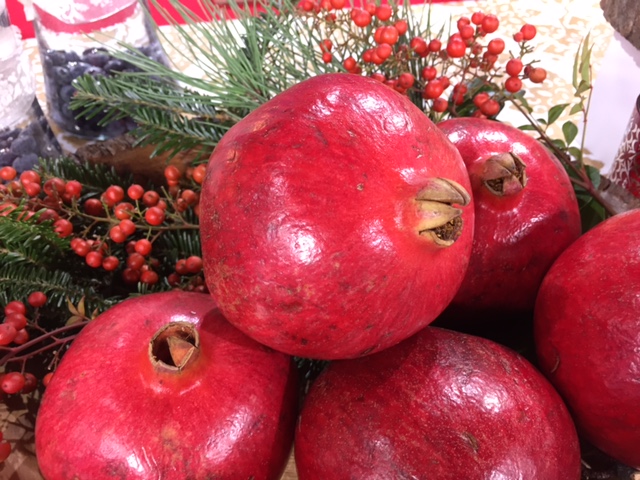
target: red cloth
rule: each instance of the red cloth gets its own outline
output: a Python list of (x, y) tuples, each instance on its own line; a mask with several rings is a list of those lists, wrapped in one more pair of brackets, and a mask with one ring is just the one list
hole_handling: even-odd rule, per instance
[[(22, 33), (23, 38), (32, 38), (34, 34), (33, 26), (25, 18), (23, 7), (21, 3), (17, 0), (7, 0), (7, 6), (12, 24), (18, 26)], [(182, 4), (197, 13), (201, 13), (202, 11), (199, 7), (199, 0), (182, 0)], [(166, 25), (168, 22), (156, 11), (152, 8), (152, 13), (155, 20), (159, 25)], [(166, 8), (171, 3), (167, 0), (158, 0), (158, 3)], [(411, 3), (417, 4), (424, 3), (426, 0), (411, 0)], [(443, 3), (452, 0), (430, 0), (434, 3)], [(178, 19), (180, 18), (177, 14), (173, 17)]]

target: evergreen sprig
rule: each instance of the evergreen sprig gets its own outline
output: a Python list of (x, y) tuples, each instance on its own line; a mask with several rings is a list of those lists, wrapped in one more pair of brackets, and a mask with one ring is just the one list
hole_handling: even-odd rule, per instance
[(117, 172), (113, 167), (101, 164), (90, 164), (86, 162), (79, 162), (71, 157), (61, 157), (53, 160), (41, 160), (39, 166), (39, 172), (45, 179), (56, 177), (64, 179), (65, 181), (74, 180), (78, 181), (85, 186), (86, 193), (93, 195), (98, 192), (104, 191), (108, 186), (112, 185), (127, 186), (134, 182), (132, 175)]

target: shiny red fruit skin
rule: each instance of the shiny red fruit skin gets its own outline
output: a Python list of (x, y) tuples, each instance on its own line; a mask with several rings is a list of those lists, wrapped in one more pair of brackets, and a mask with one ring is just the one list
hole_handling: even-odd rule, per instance
[(428, 180), (438, 176), (453, 180), (469, 191), (468, 175), (459, 154), (427, 117), (404, 96), (372, 79), (351, 74), (327, 74), (305, 80), (258, 108), (228, 131), (212, 155), (203, 185), (200, 222), (206, 283), (227, 319), (251, 337), (280, 351), (299, 356), (328, 359), (356, 357), (392, 346), (430, 323), (453, 298), (468, 263), (473, 233), (473, 207), (462, 207), (463, 232), (453, 245), (445, 248), (418, 234), (417, 225), (421, 218), (415, 197)]
[[(517, 312), (533, 310), (537, 292), (545, 274), (553, 262), (581, 233), (581, 222), (578, 204), (568, 175), (558, 160), (536, 140), (526, 133), (514, 127), (494, 120), (475, 118), (457, 118), (438, 123), (439, 127), (459, 150), (469, 171), (475, 204), (475, 229), (472, 254), (466, 276), (452, 306), (462, 311)], [(484, 163), (491, 156), (508, 152), (516, 153), (526, 165), (527, 184), (518, 194), (510, 196), (496, 196), (483, 186), (482, 179)]]
[(576, 480), (580, 478), (580, 451), (576, 432), (570, 416), (560, 397), (547, 380), (526, 360), (507, 348), (485, 339), (434, 327), (427, 328), (391, 349), (360, 359), (333, 362), (318, 378), (305, 399), (296, 433), (294, 449), (299, 480), (399, 479), (476, 480), (494, 479), (551, 480)]
[(639, 375), (640, 353), (640, 216), (639, 209), (612, 217), (586, 233), (560, 256), (545, 277), (536, 302), (534, 317), (536, 347), (541, 368), (565, 399), (574, 416), (578, 428), (594, 445), (618, 460), (634, 468), (640, 468), (640, 390)]
[[(284, 469), (292, 444), (297, 402), (296, 372), (290, 358), (254, 342), (225, 321), (209, 295), (175, 291), (147, 295), (127, 300), (103, 313), (84, 328), (63, 358), (45, 393), (36, 421), (36, 454), (43, 476), (48, 480), (117, 480), (242, 478), (279, 479)], [(149, 342), (159, 328), (174, 320), (196, 324), (201, 344), (199, 357), (180, 373), (158, 372), (149, 361)]]

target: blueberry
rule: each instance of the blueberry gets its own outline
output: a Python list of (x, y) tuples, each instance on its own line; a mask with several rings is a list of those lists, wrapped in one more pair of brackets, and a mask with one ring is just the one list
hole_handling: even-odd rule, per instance
[(72, 78), (69, 68), (61, 66), (57, 66), (53, 68), (53, 73), (54, 79), (58, 84), (62, 85), (70, 83)]
[(33, 169), (38, 163), (38, 158), (37, 154), (33, 153), (29, 153), (21, 156), (15, 159), (12, 166), (17, 172), (19, 174), (27, 170)]
[(16, 128), (14, 129), (7, 129), (0, 132), (0, 140), (6, 140), (10, 141), (17, 137), (20, 133), (22, 129)]
[(92, 68), (92, 66), (86, 63), (82, 62), (75, 62), (68, 65), (71, 80), (73, 80), (84, 74), (90, 68)]
[(105, 49), (99, 48), (90, 48), (92, 49), (85, 50), (82, 55), (82, 60), (87, 63), (91, 65), (96, 67), (103, 68), (111, 58)]
[(45, 59), (46, 63), (51, 63), (52, 66), (62, 66), (66, 63), (65, 56), (65, 52), (58, 50), (47, 50), (45, 53)]
[(32, 153), (36, 153), (38, 150), (38, 146), (36, 141), (34, 137), (30, 135), (21, 135), (12, 142), (10, 149), (11, 152), (17, 155), (22, 155)]
[(104, 67), (104, 69), (107, 73), (118, 72), (123, 70), (128, 67), (127, 62), (117, 59), (111, 59)]
[(94, 66), (90, 66), (85, 72), (85, 75), (90, 75), (93, 77), (104, 76), (106, 73), (102, 68)]
[(65, 54), (65, 60), (67, 63), (78, 62), (80, 61), (80, 57), (76, 52), (72, 51), (66, 51)]
[(76, 89), (71, 85), (65, 85), (60, 88), (59, 93), (60, 102), (64, 103), (68, 103), (76, 91)]
[(17, 157), (17, 155), (9, 151), (0, 151), (0, 167), (9, 166), (11, 166), (13, 162)]

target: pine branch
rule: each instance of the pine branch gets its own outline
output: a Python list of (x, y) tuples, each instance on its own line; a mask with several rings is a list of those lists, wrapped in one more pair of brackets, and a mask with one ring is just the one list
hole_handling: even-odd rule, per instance
[(43, 291), (48, 297), (48, 305), (60, 308), (65, 307), (68, 299), (76, 305), (84, 297), (88, 312), (97, 309), (101, 311), (117, 301), (115, 298), (107, 298), (97, 293), (94, 287), (76, 282), (77, 277), (68, 272), (62, 270), (21, 265), (0, 264), (0, 304), (6, 305), (9, 301), (26, 298), (29, 294), (35, 291)]
[(97, 192), (102, 192), (111, 185), (116, 185), (127, 187), (133, 183), (133, 177), (130, 175), (125, 175), (116, 172), (114, 168), (105, 165), (95, 164), (91, 164), (84, 162), (78, 162), (69, 157), (63, 157), (53, 160), (41, 160), (39, 170), (43, 178), (59, 177), (65, 179), (65, 181), (76, 180), (83, 184), (83, 189), (93, 195)]
[(18, 208), (12, 212), (0, 217), (0, 265), (13, 265), (18, 264), (39, 267), (45, 267), (62, 254), (63, 250), (68, 249), (68, 241), (62, 239), (54, 232), (50, 222), (37, 223), (37, 215), (29, 219), (21, 218), (25, 212), (23, 208)]
[(167, 257), (174, 262), (179, 259), (194, 255), (198, 256), (202, 256), (200, 237), (198, 231), (174, 230), (176, 231), (168, 231), (163, 234), (162, 239), (163, 246), (166, 251)]

